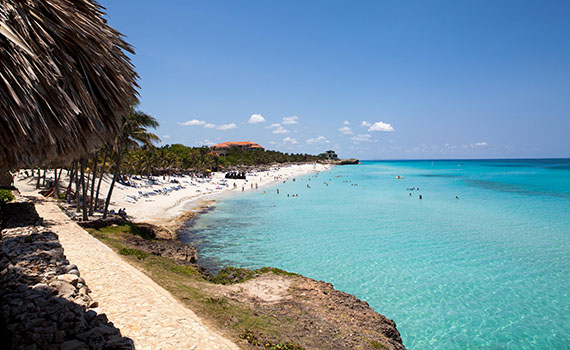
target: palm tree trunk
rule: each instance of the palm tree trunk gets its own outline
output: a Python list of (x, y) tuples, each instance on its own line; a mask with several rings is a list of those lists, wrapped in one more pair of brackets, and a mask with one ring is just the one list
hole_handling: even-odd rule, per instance
[(104, 157), (102, 165), (101, 173), (97, 187), (95, 198), (94, 210), (97, 210), (99, 204), (98, 203), (99, 193), (101, 184), (105, 171), (105, 166), (107, 158), (108, 152), (108, 151), (109, 150), (105, 149)]
[(40, 188), (41, 174), (39, 168), (38, 170), (38, 177), (36, 187), (36, 189), (39, 189)]
[(47, 168), (44, 168), (43, 178), (42, 185), (43, 186), (45, 187), (46, 185), (46, 178)]
[(87, 221), (88, 220), (87, 201), (87, 187), (85, 182), (85, 178), (86, 158), (82, 158), (81, 161), (81, 176), (82, 198), (82, 204), (83, 218), (82, 216), (83, 221)]
[(80, 174), (81, 168), (80, 164), (78, 164), (77, 169), (76, 184), (75, 182), (76, 188), (75, 194), (76, 206), (76, 212), (80, 212), (80, 181), (81, 179)]
[(59, 193), (58, 176), (58, 168), (55, 168), (54, 171), (54, 191), (56, 199), (57, 201), (59, 198)]
[(103, 214), (103, 218), (107, 218), (108, 208), (110, 202), (114, 185), (120, 173), (121, 147), (122, 149), (122, 140), (120, 140), (119, 143), (117, 153), (117, 157), (115, 166), (115, 170), (114, 174), (109, 190), (105, 203), (104, 211)]
[(75, 171), (75, 162), (73, 162), (71, 166), (71, 170), (69, 179), (69, 183), (66, 190), (66, 200), (67, 204), (69, 204), (71, 199), (71, 194), (72, 184), (74, 183)]
[(94, 196), (95, 182), (97, 175), (97, 168), (98, 152), (95, 152), (93, 159), (93, 177), (91, 183), (91, 191), (89, 207), (89, 215), (93, 215), (93, 206)]

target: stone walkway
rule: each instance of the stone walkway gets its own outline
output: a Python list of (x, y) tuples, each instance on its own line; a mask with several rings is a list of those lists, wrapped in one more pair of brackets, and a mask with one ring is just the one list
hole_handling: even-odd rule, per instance
[(81, 274), (92, 291), (91, 295), (99, 304), (101, 312), (106, 313), (110, 321), (121, 330), (122, 335), (132, 339), (137, 349), (145, 350), (164, 349), (239, 349), (235, 344), (206, 327), (200, 318), (147, 276), (126, 262), (108, 247), (93, 237), (66, 216), (53, 201), (41, 198), (36, 193), (21, 193), (34, 200), (38, 214), (44, 218), (44, 224), (57, 233), (67, 259), (73, 264), (77, 265)]

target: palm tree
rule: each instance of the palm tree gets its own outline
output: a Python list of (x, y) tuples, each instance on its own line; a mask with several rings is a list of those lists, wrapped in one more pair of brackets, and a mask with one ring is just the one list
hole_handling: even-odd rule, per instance
[(130, 45), (123, 40), (121, 34), (107, 24), (102, 7), (92, 0), (37, 0), (33, 1), (1, 0), (0, 8), (0, 170), (19, 167), (30, 167), (63, 164), (86, 155), (100, 147), (102, 143), (111, 141), (120, 131), (123, 117), (137, 97), (137, 75), (126, 52), (134, 53)]
[(159, 126), (159, 124), (157, 120), (151, 116), (141, 111), (135, 109), (136, 106), (132, 106), (131, 111), (126, 117), (124, 121), (121, 134), (116, 138), (116, 150), (117, 154), (115, 162), (115, 169), (114, 174), (105, 203), (104, 209), (103, 218), (107, 218), (108, 208), (115, 183), (120, 173), (121, 156), (123, 151), (128, 151), (139, 148), (142, 146), (153, 147), (152, 143), (160, 140), (159, 136), (147, 131), (147, 128), (155, 128)]

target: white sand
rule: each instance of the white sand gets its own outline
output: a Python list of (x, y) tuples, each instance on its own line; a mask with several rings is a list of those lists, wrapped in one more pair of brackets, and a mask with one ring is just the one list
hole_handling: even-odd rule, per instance
[[(129, 219), (138, 222), (144, 222), (164, 224), (193, 209), (199, 208), (206, 201), (218, 198), (224, 195), (242, 192), (242, 186), (244, 191), (256, 191), (255, 184), (259, 185), (257, 191), (263, 191), (262, 187), (270, 186), (280, 181), (294, 178), (305, 174), (322, 171), (329, 169), (331, 165), (315, 164), (288, 165), (272, 168), (268, 171), (252, 173), (247, 173), (247, 180), (224, 179), (225, 173), (213, 173), (210, 179), (193, 179), (189, 176), (177, 177), (171, 176), (170, 180), (176, 180), (180, 183), (170, 183), (169, 178), (155, 177), (158, 181), (150, 186), (148, 179), (132, 180), (136, 187), (129, 187), (116, 182), (113, 192), (109, 210), (117, 210), (125, 207)], [(35, 188), (37, 177), (25, 177), (22, 170), (15, 180), (15, 186), (22, 191), (30, 191)], [(106, 198), (111, 180), (111, 175), (106, 175), (102, 183), (99, 198)], [(61, 189), (67, 186), (69, 179), (62, 176)], [(53, 178), (53, 172), (48, 171), (47, 178)]]

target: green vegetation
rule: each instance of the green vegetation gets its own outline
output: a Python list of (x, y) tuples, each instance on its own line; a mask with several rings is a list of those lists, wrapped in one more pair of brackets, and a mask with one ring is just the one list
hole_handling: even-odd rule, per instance
[(140, 260), (144, 260), (149, 254), (140, 250), (136, 249), (128, 248), (123, 248), (119, 250), (119, 254), (124, 255), (131, 255), (136, 257), (136, 258)]
[(368, 340), (368, 341), (373, 348), (379, 350), (385, 350), (386, 348), (383, 344), (377, 341), (372, 340)]
[(269, 267), (265, 267), (258, 269), (254, 270), (246, 268), (224, 267), (213, 277), (209, 280), (214, 283), (226, 285), (245, 282), (250, 279), (258, 276), (262, 274), (270, 272), (277, 275), (288, 276), (298, 276), (298, 274), (289, 272), (281, 269)]
[(141, 238), (149, 240), (154, 238), (154, 233), (149, 230), (146, 230), (130, 222), (126, 222), (121, 225), (112, 225), (104, 227), (98, 230), (102, 233), (112, 234), (115, 233), (122, 233), (141, 237)]
[(278, 268), (270, 267), (264, 267), (254, 271), (260, 274), (271, 272), (276, 275), (289, 276), (301, 276), (298, 274), (294, 273), (283, 270)]
[(318, 160), (322, 157), (306, 154), (292, 154), (266, 150), (243, 150), (236, 148), (229, 149), (224, 156), (219, 156), (207, 147), (189, 147), (179, 144), (174, 144), (156, 148), (145, 146), (138, 149), (134, 149), (126, 154), (121, 164), (121, 169), (126, 173), (146, 175), (157, 175), (170, 174), (182, 171), (193, 170), (199, 171), (208, 169), (217, 170), (235, 166), (268, 165), (266, 164), (297, 162), (312, 162)]
[(4, 204), (13, 200), (14, 200), (14, 196), (10, 190), (4, 189), (0, 189), (0, 205)]
[(256, 275), (254, 271), (250, 269), (243, 268), (229, 267), (225, 267), (218, 271), (218, 272), (211, 280), (213, 283), (226, 285), (230, 284), (239, 283), (243, 282), (252, 278)]

